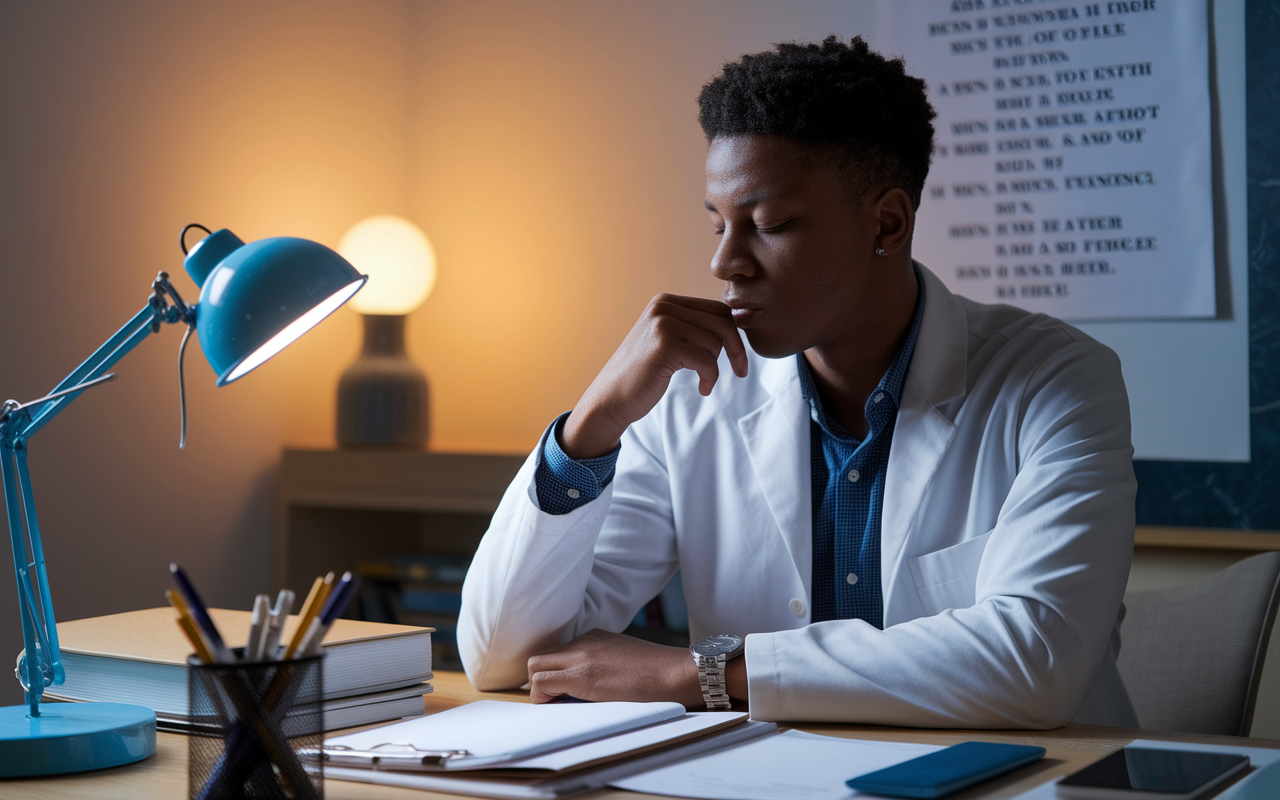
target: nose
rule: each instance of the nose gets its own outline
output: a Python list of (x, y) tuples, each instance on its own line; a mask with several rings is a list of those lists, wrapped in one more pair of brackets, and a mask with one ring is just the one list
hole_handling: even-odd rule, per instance
[(721, 235), (721, 239), (710, 265), (712, 275), (723, 281), (729, 281), (735, 277), (752, 277), (755, 272), (754, 258), (743, 235), (735, 232), (735, 227), (728, 224)]

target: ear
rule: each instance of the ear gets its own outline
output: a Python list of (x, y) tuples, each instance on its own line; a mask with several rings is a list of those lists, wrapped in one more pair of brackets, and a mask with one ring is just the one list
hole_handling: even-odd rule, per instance
[(875, 202), (875, 211), (879, 225), (876, 237), (876, 248), (883, 248), (885, 256), (896, 254), (910, 243), (914, 227), (915, 210), (907, 193), (902, 188), (892, 188), (885, 191)]

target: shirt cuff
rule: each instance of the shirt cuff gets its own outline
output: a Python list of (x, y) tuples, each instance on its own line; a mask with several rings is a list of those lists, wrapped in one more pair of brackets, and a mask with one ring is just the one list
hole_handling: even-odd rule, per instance
[(560, 442), (564, 423), (570, 412), (566, 412), (556, 419), (544, 433), (538, 449), (538, 462), (535, 472), (536, 499), (540, 510), (553, 515), (566, 514), (595, 499), (613, 478), (621, 445), (605, 455), (591, 459), (575, 460), (563, 452)]

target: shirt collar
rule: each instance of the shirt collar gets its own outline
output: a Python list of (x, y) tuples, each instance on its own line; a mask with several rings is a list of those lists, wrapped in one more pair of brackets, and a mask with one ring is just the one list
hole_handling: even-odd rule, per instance
[[(914, 269), (918, 287), (918, 298), (916, 310), (905, 341), (866, 403), (864, 413), (870, 428), (868, 439), (878, 433), (896, 410), (900, 401), (903, 386), (918, 335), (925, 303), (924, 284), (918, 269)], [(806, 360), (802, 351), (796, 355), (802, 395), (810, 405), (812, 418), (825, 432), (847, 439), (856, 439), (836, 421), (827, 417)]]

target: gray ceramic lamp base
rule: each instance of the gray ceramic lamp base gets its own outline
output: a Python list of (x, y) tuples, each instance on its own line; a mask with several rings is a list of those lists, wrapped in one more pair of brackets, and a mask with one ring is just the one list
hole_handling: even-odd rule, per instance
[(429, 433), (429, 389), (424, 373), (407, 357), (404, 341), (405, 315), (364, 315), (364, 343), (361, 355), (342, 375), (338, 388), (337, 437), (340, 447), (349, 448), (420, 449), (425, 448)]

